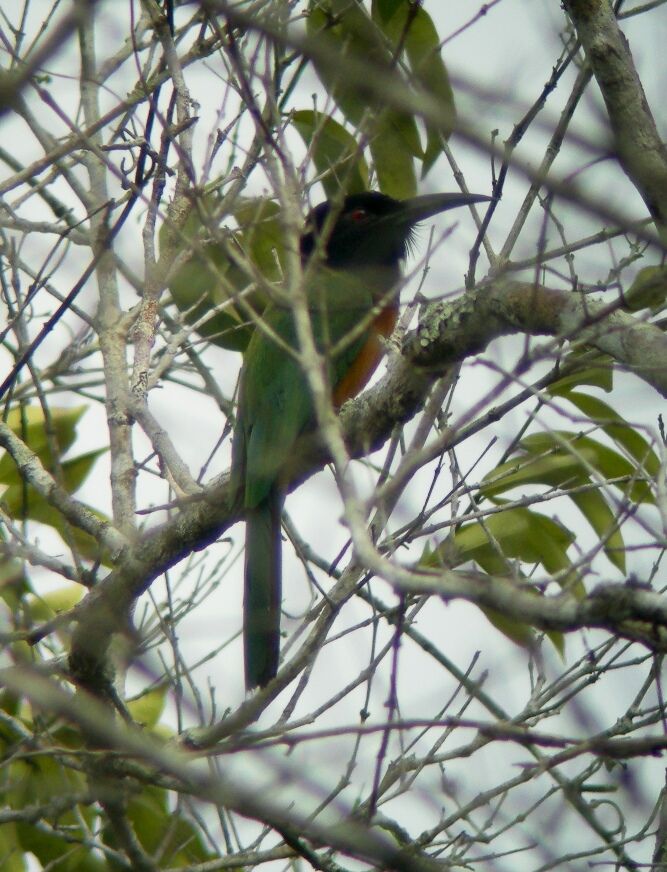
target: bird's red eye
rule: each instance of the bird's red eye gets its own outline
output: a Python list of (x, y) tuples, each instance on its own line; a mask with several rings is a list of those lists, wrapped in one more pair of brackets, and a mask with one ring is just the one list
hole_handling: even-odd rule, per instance
[(353, 210), (350, 214), (350, 219), (355, 222), (359, 222), (363, 220), (367, 214), (365, 209), (358, 208)]

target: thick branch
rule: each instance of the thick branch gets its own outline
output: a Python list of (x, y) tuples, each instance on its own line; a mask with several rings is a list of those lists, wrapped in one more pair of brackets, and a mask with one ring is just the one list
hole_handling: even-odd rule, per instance
[(455, 363), (484, 350), (493, 339), (512, 334), (547, 335), (593, 345), (651, 385), (663, 395), (667, 397), (667, 337), (659, 328), (605, 303), (573, 293), (520, 282), (500, 281), (489, 287), (482, 287), (453, 301), (432, 304), (427, 309), (416, 332), (406, 338), (404, 353), (414, 365), (425, 367), (441, 367)]
[[(394, 427), (409, 420), (422, 408), (432, 383), (449, 367), (483, 351), (494, 338), (519, 332), (570, 338), (596, 346), (667, 396), (667, 338), (658, 327), (577, 294), (516, 282), (501, 282), (469, 293), (450, 302), (432, 304), (425, 310), (418, 329), (406, 337), (402, 356), (395, 356), (383, 381), (343, 408), (341, 418), (350, 454), (357, 457), (379, 447), (389, 437)], [(185, 504), (177, 517), (149, 533), (142, 542), (141, 549), (127, 548), (115, 569), (75, 610), (79, 625), (73, 641), (73, 662), (81, 664), (99, 663), (119, 615), (125, 615), (130, 604), (147, 589), (155, 578), (193, 551), (206, 547), (243, 516), (225, 475), (208, 486), (206, 493)], [(293, 453), (300, 464), (290, 471), (294, 487), (323, 467), (327, 459), (314, 436)], [(502, 612), (509, 608), (505, 597), (499, 597), (497, 602), (485, 603)], [(451, 593), (455, 596), (462, 595), (463, 585)], [(487, 586), (484, 596), (494, 589)]]
[(323, 845), (381, 868), (405, 872), (441, 872), (443, 865), (414, 849), (408, 852), (375, 828), (369, 827), (358, 821), (352, 808), (340, 813), (341, 820), (334, 825), (328, 826), (291, 808), (286, 809), (266, 791), (259, 791), (244, 778), (231, 778), (219, 773), (208, 774), (206, 767), (196, 765), (197, 757), (161, 743), (147, 733), (109, 717), (108, 709), (93, 698), (81, 694), (73, 695), (64, 690), (55, 682), (26, 667), (11, 667), (0, 671), (0, 685), (27, 697), (47, 710), (76, 725), (97, 744), (121, 754), (124, 759), (135, 758), (142, 763), (174, 778), (184, 790), (203, 800), (235, 811), (244, 816), (264, 822), (280, 832), (297, 832), (315, 846)]
[(447, 599), (463, 599), (485, 608), (493, 609), (507, 618), (546, 630), (565, 632), (586, 628), (601, 628), (628, 639), (641, 642), (655, 651), (667, 651), (667, 598), (653, 590), (629, 584), (604, 583), (599, 585), (581, 600), (568, 592), (550, 596), (536, 596), (533, 585), (522, 586), (507, 578), (495, 577), (479, 572), (444, 571), (439, 575), (420, 578), (415, 574), (413, 582), (404, 586), (408, 592), (438, 594)]
[(44, 467), (40, 459), (13, 431), (8, 425), (0, 422), (0, 447), (4, 448), (13, 459), (20, 473), (22, 480), (33, 487), (37, 493), (58, 510), (69, 522), (90, 534), (114, 556), (121, 554), (127, 543), (127, 539), (106, 521), (102, 520), (84, 504), (72, 498), (65, 488), (57, 482), (51, 474)]
[(615, 17), (612, 4), (606, 0), (566, 0), (564, 6), (573, 21), (604, 99), (614, 135), (618, 157), (626, 173), (638, 190), (652, 215), (664, 227), (667, 222), (667, 148), (660, 138), (639, 77), (636, 71), (628, 42), (621, 30)]

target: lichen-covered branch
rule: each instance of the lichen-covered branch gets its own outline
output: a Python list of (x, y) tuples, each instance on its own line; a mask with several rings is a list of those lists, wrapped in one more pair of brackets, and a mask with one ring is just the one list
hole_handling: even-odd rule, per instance
[[(406, 337), (402, 355), (391, 360), (388, 373), (379, 384), (342, 408), (341, 423), (351, 457), (360, 457), (388, 439), (394, 427), (411, 419), (424, 405), (432, 383), (450, 367), (482, 352), (494, 338), (519, 333), (550, 335), (557, 339), (571, 338), (597, 347), (631, 370), (665, 396), (667, 392), (667, 338), (657, 326), (595, 300), (572, 293), (524, 283), (500, 281), (445, 303), (434, 303), (425, 309), (418, 328)], [(206, 547), (243, 516), (225, 475), (208, 486), (205, 494), (185, 500), (178, 515), (145, 536), (140, 550), (126, 550), (118, 566), (77, 609), (79, 628), (74, 637), (73, 655), (93, 647), (87, 654), (102, 655), (107, 637), (117, 629), (116, 620), (149, 587), (153, 580), (189, 553)], [(315, 436), (295, 454), (295, 465), (290, 474), (295, 485), (320, 469), (329, 460)], [(438, 587), (432, 575), (418, 579), (415, 590), (428, 581), (444, 595), (472, 597), (473, 587), (464, 585)], [(493, 599), (492, 607), (501, 612), (516, 609), (500, 586), (497, 599), (488, 585), (479, 596)], [(403, 569), (392, 581), (409, 589), (415, 575)], [(531, 607), (540, 611), (533, 600)]]

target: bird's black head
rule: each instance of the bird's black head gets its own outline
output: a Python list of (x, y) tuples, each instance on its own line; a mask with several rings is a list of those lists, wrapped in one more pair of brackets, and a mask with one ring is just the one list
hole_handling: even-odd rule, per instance
[[(332, 227), (325, 245), (325, 263), (333, 269), (345, 269), (360, 266), (398, 266), (398, 262), (407, 255), (416, 224), (436, 213), (460, 206), (491, 199), (485, 196), (466, 194), (435, 194), (403, 200), (397, 200), (379, 192), (366, 192), (346, 197)], [(318, 236), (324, 231), (327, 218), (332, 210), (332, 204), (326, 201), (314, 208), (308, 216), (305, 232), (301, 239), (301, 254), (305, 262), (315, 249)]]

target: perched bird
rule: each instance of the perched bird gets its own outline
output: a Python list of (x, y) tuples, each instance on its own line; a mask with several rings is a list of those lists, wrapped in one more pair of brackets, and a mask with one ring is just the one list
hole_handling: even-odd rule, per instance
[[(275, 304), (264, 311), (263, 320), (280, 342), (273, 340), (268, 332), (256, 329), (246, 351), (240, 382), (238, 413), (232, 448), (232, 480), (239, 489), (246, 519), (244, 619), (245, 676), (247, 689), (265, 685), (276, 675), (279, 657), (281, 594), (281, 515), (286, 492), (285, 467), (298, 446), (298, 439), (315, 428), (315, 413), (308, 383), (295, 355), (289, 349), (299, 350), (291, 307)], [(409, 251), (416, 224), (438, 212), (490, 199), (484, 196), (458, 193), (430, 195), (399, 201), (375, 191), (347, 196), (338, 212), (328, 201), (319, 205), (309, 214), (301, 241), (301, 254), (305, 265), (311, 256), (319, 257), (309, 277), (307, 292), (312, 329), (318, 350), (328, 358), (328, 376), (335, 408), (362, 390), (383, 357), (382, 338), (391, 335), (397, 320), (402, 261)]]

